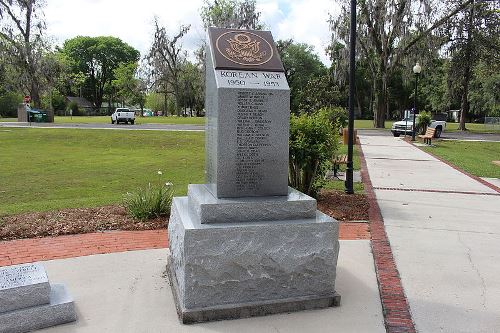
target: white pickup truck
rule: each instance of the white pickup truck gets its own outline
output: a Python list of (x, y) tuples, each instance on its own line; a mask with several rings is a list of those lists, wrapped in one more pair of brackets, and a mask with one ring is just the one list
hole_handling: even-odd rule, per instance
[[(400, 121), (393, 123), (391, 130), (395, 138), (405, 134), (411, 135), (413, 128), (413, 114), (410, 114), (410, 116)], [(440, 114), (437, 114), (428, 127), (436, 129), (434, 136), (435, 138), (439, 138), (446, 127), (446, 121), (442, 120), (436, 120), (441, 119)]]
[(116, 108), (115, 112), (111, 115), (111, 123), (113, 124), (121, 122), (134, 124), (135, 120), (135, 113), (129, 109), (127, 108)]

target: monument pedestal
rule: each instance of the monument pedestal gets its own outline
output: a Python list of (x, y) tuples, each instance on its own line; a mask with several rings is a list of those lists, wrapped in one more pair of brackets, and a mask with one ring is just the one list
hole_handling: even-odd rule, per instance
[(0, 268), (0, 333), (22, 333), (58, 325), (75, 321), (77, 317), (73, 300), (64, 285), (58, 284), (50, 284), (46, 273), (42, 265), (38, 263), (9, 266)]
[[(339, 305), (340, 297), (335, 291), (336, 266), (339, 248), (338, 237), (338, 222), (325, 214), (315, 210), (316, 200), (290, 188), (289, 196), (231, 199), (214, 198), (204, 185), (190, 185), (187, 197), (176, 197), (173, 201), (169, 229), (170, 256), (168, 262), (168, 271), (179, 316), (183, 323), (190, 323), (223, 319), (228, 319), (320, 308)], [(203, 208), (210, 209), (210, 223), (203, 219)], [(235, 221), (230, 223), (231, 213), (239, 210), (244, 214), (234, 214)], [(211, 223), (214, 215), (222, 223)], [(238, 216), (245, 216), (247, 221), (242, 221)]]

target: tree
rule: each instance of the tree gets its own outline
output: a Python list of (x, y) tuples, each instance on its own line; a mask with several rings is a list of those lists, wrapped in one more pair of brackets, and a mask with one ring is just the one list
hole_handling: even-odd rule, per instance
[[(177, 34), (173, 38), (169, 36), (165, 28), (159, 25), (158, 20), (155, 18), (155, 30), (153, 42), (147, 57), (148, 63), (152, 70), (152, 78), (157, 91), (163, 93), (165, 97), (165, 107), (168, 94), (172, 94), (175, 101), (175, 109), (177, 114), (180, 114), (181, 98), (181, 90), (183, 89), (180, 78), (182, 69), (186, 60), (186, 53), (182, 51), (182, 46), (179, 41), (189, 32), (190, 26), (181, 25)], [(166, 116), (166, 109), (164, 113)]]
[[(389, 102), (388, 90), (390, 77), (398, 67), (404, 64), (405, 59), (414, 46), (438, 28), (443, 26), (448, 20), (468, 6), (473, 0), (464, 0), (442, 16), (437, 19), (436, 15), (439, 2), (431, 0), (420, 0), (416, 1), (404, 0), (399, 1), (389, 0), (358, 0), (357, 45), (358, 54), (368, 61), (372, 80), (373, 97), (374, 126), (383, 129)], [(336, 18), (331, 17), (329, 21), (332, 32), (332, 45), (340, 44), (347, 45), (349, 41), (349, 0), (340, 0), (342, 4), (341, 14)], [(344, 47), (342, 57), (344, 66), (347, 67), (347, 48)], [(435, 47), (439, 46), (428, 43), (426, 47)]]
[(482, 61), (475, 66), (473, 73), (473, 79), (471, 80), (469, 93), (470, 109), (471, 112), (479, 116), (500, 117), (500, 61), (493, 64)]
[(290, 87), (291, 102), (290, 105), (291, 111), (296, 114), (301, 110), (301, 105), (304, 106), (307, 104), (305, 100), (308, 96), (304, 93), (309, 81), (317, 78), (329, 74), (326, 68), (315, 53), (313, 47), (309, 45), (301, 43), (294, 43), (290, 40), (286, 41), (278, 40), (277, 47), (284, 66), (286, 78)]
[(188, 107), (190, 110), (190, 116), (193, 116), (193, 111), (195, 111), (197, 116), (199, 116), (204, 106), (204, 76), (203, 69), (199, 65), (186, 61), (181, 72), (181, 86), (183, 87), (181, 95), (181, 102), (184, 109), (184, 116), (186, 116)]
[(471, 84), (474, 80), (474, 74), (482, 71), (475, 71), (475, 66), (479, 64), (481, 60), (486, 61), (498, 69), (500, 61), (500, 30), (499, 26), (500, 18), (500, 12), (497, 6), (494, 2), (489, 2), (472, 0), (468, 10), (463, 12), (448, 24), (450, 39), (449, 49), (452, 56), (450, 70), (450, 78), (459, 82), (459, 85), (454, 85), (456, 92), (460, 97), (461, 103), (461, 112), (459, 130), (466, 130), (465, 123), (470, 111), (470, 106)]
[(45, 51), (48, 47), (42, 36), (45, 29), (45, 24), (43, 17), (42, 8), (45, 3), (41, 0), (0, 0), (0, 49), (3, 49), (3, 56), (6, 56), (19, 74), (19, 78), (18, 85), (28, 90), (35, 107), (40, 107), (41, 103), (40, 93), (41, 85), (39, 77), (39, 73), (41, 65), (40, 61)]
[(146, 100), (146, 95), (148, 90), (147, 77), (145, 73), (144, 74), (145, 69), (136, 63), (129, 63), (125, 64), (121, 64), (114, 72), (115, 79), (112, 82), (116, 96), (120, 98), (123, 104), (127, 103), (138, 104), (141, 110), (141, 116)]
[(260, 17), (261, 13), (256, 10), (256, 0), (215, 0), (213, 1), (205, 0), (203, 5), (200, 11), (202, 20), (204, 24), (205, 28), (212, 27), (216, 27), (238, 29), (247, 29), (258, 30), (263, 28), (263, 25), (260, 21)]
[(111, 86), (113, 79), (115, 79), (115, 71), (121, 64), (132, 63), (136, 63), (139, 59), (140, 54), (137, 50), (115, 37), (86, 37), (80, 36), (65, 41), (62, 52), (69, 61), (69, 65), (72, 73), (83, 73), (87, 76), (83, 86), (84, 88), (83, 95), (93, 102), (95, 108), (99, 110), (104, 99), (105, 92), (105, 88)]

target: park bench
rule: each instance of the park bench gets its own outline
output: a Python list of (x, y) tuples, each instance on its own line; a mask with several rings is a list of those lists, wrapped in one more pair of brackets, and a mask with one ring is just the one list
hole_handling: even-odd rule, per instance
[(436, 129), (428, 127), (424, 135), (418, 135), (418, 137), (423, 139), (425, 144), (431, 145), (431, 141), (435, 134)]
[(337, 174), (339, 169), (342, 164), (347, 164), (347, 155), (338, 155), (332, 160), (334, 175), (334, 177), (339, 178)]

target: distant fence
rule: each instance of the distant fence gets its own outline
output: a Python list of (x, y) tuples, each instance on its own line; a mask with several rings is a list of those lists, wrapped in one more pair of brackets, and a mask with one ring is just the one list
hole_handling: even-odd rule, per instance
[(485, 117), (484, 126), (485, 124), (485, 129), (492, 130), (500, 130), (500, 117)]

